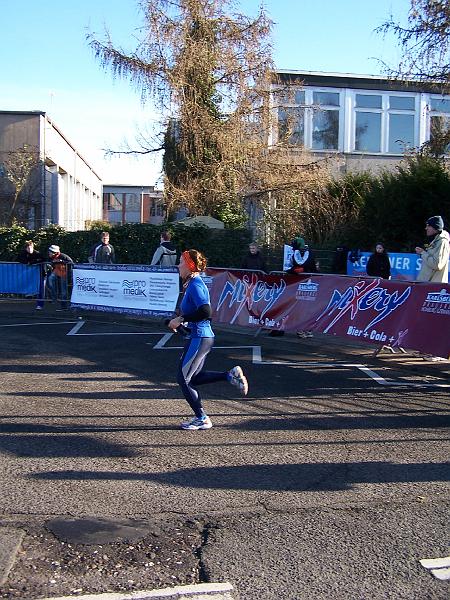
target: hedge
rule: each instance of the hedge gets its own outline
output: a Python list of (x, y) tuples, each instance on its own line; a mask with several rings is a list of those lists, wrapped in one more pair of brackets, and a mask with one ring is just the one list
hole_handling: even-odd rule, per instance
[[(110, 241), (115, 250), (117, 263), (126, 264), (149, 264), (155, 250), (160, 242), (160, 234), (163, 229), (169, 229), (172, 233), (172, 240), (179, 253), (188, 248), (195, 248), (203, 252), (211, 266), (225, 267), (240, 266), (243, 256), (248, 252), (248, 245), (251, 240), (251, 232), (246, 229), (211, 229), (201, 225), (197, 226), (170, 225), (158, 226), (147, 224), (125, 224), (107, 228), (110, 232)], [(101, 229), (71, 232), (53, 224), (33, 231), (18, 225), (10, 227), (0, 227), (0, 261), (15, 261), (26, 240), (30, 239), (34, 241), (36, 249), (46, 255), (51, 244), (56, 244), (77, 263), (85, 263), (92, 247), (100, 238)]]

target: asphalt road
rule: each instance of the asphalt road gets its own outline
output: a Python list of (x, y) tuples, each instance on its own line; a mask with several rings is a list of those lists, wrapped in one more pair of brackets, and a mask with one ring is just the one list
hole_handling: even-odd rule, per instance
[[(9, 311), (0, 309), (0, 466), (1, 480), (0, 513), (3, 523), (30, 530), (54, 517), (85, 517), (175, 523), (182, 529), (196, 523), (198, 569), (194, 581), (230, 581), (240, 599), (443, 599), (449, 596), (449, 583), (437, 580), (417, 562), (421, 559), (450, 555), (449, 375), (447, 362), (431, 366), (407, 356), (372, 357), (372, 347), (346, 347), (323, 336), (304, 340), (217, 330), (216, 347), (208, 359), (208, 369), (223, 370), (240, 363), (249, 378), (250, 392), (243, 400), (228, 383), (203, 388), (203, 399), (214, 426), (210, 431), (188, 432), (178, 429), (179, 422), (190, 413), (174, 379), (182, 341), (179, 336), (169, 336), (161, 323), (140, 323), (97, 320), (79, 321), (70, 313)], [(57, 583), (41, 589), (50, 595), (63, 595)], [(1, 589), (4, 597), (18, 597), (14, 592)], [(101, 576), (95, 587), (101, 589)]]

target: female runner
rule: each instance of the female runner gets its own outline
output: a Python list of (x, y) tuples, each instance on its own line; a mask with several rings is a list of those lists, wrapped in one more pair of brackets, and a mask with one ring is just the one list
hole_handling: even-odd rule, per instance
[(211, 317), (212, 313), (208, 288), (199, 274), (205, 270), (207, 262), (202, 253), (193, 248), (182, 253), (178, 267), (181, 278), (183, 282), (184, 294), (180, 307), (180, 315), (174, 318), (168, 323), (168, 327), (174, 331), (186, 322), (190, 331), (181, 358), (178, 369), (177, 380), (188, 403), (196, 415), (189, 421), (181, 423), (181, 428), (188, 430), (203, 430), (212, 428), (211, 420), (204, 411), (197, 386), (218, 381), (227, 381), (239, 389), (241, 395), (246, 395), (248, 391), (248, 383), (240, 366), (235, 366), (230, 371), (219, 372), (202, 370), (207, 356), (213, 346), (214, 340), (214, 334), (211, 325)]

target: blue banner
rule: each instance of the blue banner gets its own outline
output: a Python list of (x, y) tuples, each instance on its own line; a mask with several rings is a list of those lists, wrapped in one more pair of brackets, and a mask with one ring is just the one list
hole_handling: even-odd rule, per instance
[[(414, 281), (416, 280), (421, 267), (421, 259), (419, 255), (410, 253), (389, 253), (389, 258), (391, 269), (391, 279)], [(366, 272), (367, 262), (372, 253), (370, 252), (360, 252), (358, 261), (354, 263), (347, 259), (347, 275), (351, 275), (355, 276), (360, 275), (367, 276)]]
[(19, 263), (14, 263), (0, 262), (0, 294), (38, 295), (40, 283), (40, 265), (26, 265)]

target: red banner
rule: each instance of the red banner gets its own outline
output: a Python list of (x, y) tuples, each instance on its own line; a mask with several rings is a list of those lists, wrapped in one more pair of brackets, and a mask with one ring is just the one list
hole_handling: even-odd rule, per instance
[(394, 347), (402, 347), (447, 358), (450, 354), (450, 285), (385, 280), (376, 278), (349, 277), (334, 275), (265, 275), (249, 272), (208, 269), (205, 280), (210, 289), (214, 321), (248, 327), (262, 327), (286, 331), (309, 330), (339, 336), (348, 339)]

